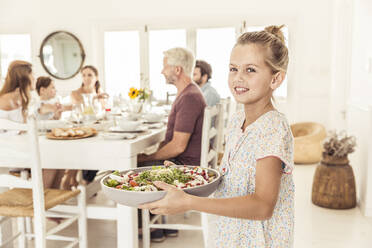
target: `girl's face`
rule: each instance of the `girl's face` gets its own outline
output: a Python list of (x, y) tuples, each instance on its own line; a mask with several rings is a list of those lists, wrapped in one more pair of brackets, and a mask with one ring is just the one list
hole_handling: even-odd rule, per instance
[(89, 68), (87, 68), (82, 71), (83, 84), (87, 87), (89, 87), (94, 86), (97, 80), (97, 76), (95, 75), (94, 71)]
[(228, 81), (230, 90), (238, 103), (247, 104), (253, 104), (258, 102), (261, 100), (266, 99), (270, 100), (272, 93), (275, 88), (273, 83), (274, 79), (271, 68), (265, 63), (266, 50), (259, 45), (251, 44), (245, 45), (238, 45), (232, 49), (230, 60)]
[(54, 98), (56, 95), (56, 89), (54, 83), (55, 82), (51, 82), (49, 86), (45, 88), (41, 88), (40, 91), (40, 96), (48, 100)]

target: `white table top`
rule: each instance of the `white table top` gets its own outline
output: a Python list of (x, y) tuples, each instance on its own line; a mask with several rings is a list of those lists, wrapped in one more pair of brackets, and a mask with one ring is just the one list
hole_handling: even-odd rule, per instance
[[(140, 133), (137, 138), (129, 140), (104, 140), (102, 136), (98, 134), (97, 136), (83, 139), (71, 140), (53, 140), (49, 139), (44, 136), (39, 136), (39, 141), (41, 153), (42, 168), (69, 169), (94, 169), (101, 170), (130, 168), (139, 153), (141, 153), (147, 148), (159, 143), (164, 140), (166, 128), (164, 127), (160, 129), (151, 129), (143, 133)], [(14, 152), (14, 150), (21, 151), (27, 151), (28, 147), (27, 135), (16, 135), (12, 136), (0, 137), (0, 167), (26, 167), (25, 162), (28, 158), (28, 153)]]

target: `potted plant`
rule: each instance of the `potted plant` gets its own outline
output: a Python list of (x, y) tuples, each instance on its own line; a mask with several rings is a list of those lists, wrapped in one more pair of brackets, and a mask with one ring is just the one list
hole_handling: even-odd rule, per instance
[(312, 202), (317, 205), (323, 207), (335, 209), (346, 209), (356, 207), (356, 199), (355, 180), (353, 171), (348, 159), (348, 154), (354, 152), (356, 145), (356, 141), (354, 136), (349, 136), (344, 132), (337, 133), (336, 131), (330, 132), (323, 145), (322, 159), (320, 163), (317, 167), (314, 176), (312, 191)]

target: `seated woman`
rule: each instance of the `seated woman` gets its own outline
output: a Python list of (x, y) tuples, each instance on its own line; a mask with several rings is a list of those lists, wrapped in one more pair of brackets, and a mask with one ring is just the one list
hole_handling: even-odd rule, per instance
[[(83, 81), (80, 88), (76, 90), (71, 92), (71, 102), (74, 104), (83, 104), (84, 102), (83, 95), (87, 94), (92, 94), (94, 99), (98, 99), (102, 105), (103, 109), (105, 106), (105, 99), (108, 98), (108, 94), (101, 91), (101, 87), (100, 83), (98, 79), (98, 70), (94, 66), (90, 65), (86, 65), (81, 69), (81, 73)], [(89, 183), (93, 180), (97, 173), (97, 170), (83, 170), (83, 178), (85, 181), (85, 183)]]
[[(34, 77), (32, 71), (32, 64), (26, 61), (16, 60), (11, 63), (6, 76), (4, 85), (0, 92), (0, 118), (7, 119), (16, 122), (25, 123), (27, 119), (27, 113), (29, 104), (31, 100), (31, 90), (35, 90), (35, 82)], [(49, 170), (43, 170), (44, 186), (46, 187), (50, 187), (51, 181), (49, 174)]]
[(94, 66), (90, 65), (86, 65), (81, 69), (81, 73), (83, 81), (81, 87), (74, 91), (72, 91), (70, 96), (71, 98), (71, 102), (74, 104), (84, 104), (83, 95), (88, 95), (92, 94), (94, 99), (99, 99), (104, 108), (105, 102), (104, 100), (108, 97), (108, 94), (101, 91), (101, 87), (100, 83), (98, 79), (98, 71)]
[(22, 123), (26, 122), (27, 112), (28, 106), (30, 102), (31, 98), (31, 92), (35, 87), (35, 82), (32, 72), (32, 66), (29, 62), (18, 60), (11, 62), (6, 76), (4, 85), (0, 92), (0, 118), (4, 118), (13, 121)]

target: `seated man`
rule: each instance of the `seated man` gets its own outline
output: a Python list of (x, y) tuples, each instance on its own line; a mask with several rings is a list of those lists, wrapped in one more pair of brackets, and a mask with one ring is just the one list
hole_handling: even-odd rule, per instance
[[(155, 161), (173, 160), (177, 164), (196, 165), (200, 165), (201, 142), (204, 111), (206, 105), (204, 97), (196, 84), (192, 82), (191, 77), (194, 64), (194, 58), (191, 52), (183, 48), (174, 48), (164, 52), (163, 68), (162, 73), (165, 78), (167, 83), (174, 85), (177, 89), (177, 95), (168, 118), (166, 137), (159, 150), (150, 156), (142, 155), (138, 157), (139, 166), (146, 164), (153, 165)], [(144, 162), (150, 161), (150, 164)]]
[[(163, 164), (165, 160), (169, 160), (176, 164), (195, 165), (200, 165), (202, 130), (203, 120), (206, 103), (201, 91), (191, 78), (194, 65), (194, 57), (191, 51), (183, 48), (174, 48), (164, 52), (163, 67), (162, 73), (166, 79), (166, 83), (174, 85), (177, 89), (177, 96), (173, 104), (168, 118), (168, 122), (165, 140), (161, 145), (157, 152), (149, 156), (143, 155), (138, 156), (138, 167), (157, 165)], [(173, 236), (177, 234), (177, 231), (171, 230), (161, 230), (159, 229), (151, 233), (152, 241), (160, 241), (164, 240), (164, 231), (167, 236)]]
[(211, 86), (211, 82), (209, 80), (211, 79), (212, 73), (212, 69), (210, 65), (206, 62), (202, 60), (197, 60), (196, 63), (194, 70), (193, 77), (193, 81), (198, 84), (201, 89), (206, 100), (207, 105), (209, 106), (213, 106), (220, 102), (220, 96), (216, 90), (216, 89)]

